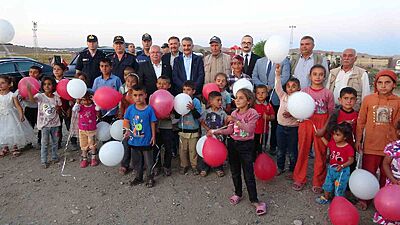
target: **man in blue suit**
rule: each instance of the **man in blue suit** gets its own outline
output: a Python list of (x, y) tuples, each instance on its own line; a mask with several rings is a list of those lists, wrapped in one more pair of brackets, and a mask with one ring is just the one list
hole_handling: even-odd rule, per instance
[[(275, 64), (270, 60), (266, 56), (257, 60), (254, 68), (252, 76), (253, 82), (255, 86), (262, 84), (266, 85), (271, 89), (273, 89), (275, 85)], [(270, 152), (272, 155), (276, 154), (276, 148), (277, 144), (276, 139), (276, 133), (277, 121), (271, 121), (271, 125), (270, 148)], [(282, 71), (281, 77), (282, 85), (286, 83), (290, 76), (290, 62), (287, 58), (281, 63)], [(272, 98), (270, 97), (271, 101), (270, 101), (274, 109), (275, 113), (275, 119), (279, 108), (280, 102), (278, 97), (274, 90), (269, 94), (272, 94)]]
[(173, 82), (177, 93), (181, 93), (182, 91), (183, 83), (188, 80), (194, 81), (196, 85), (196, 94), (201, 94), (204, 82), (205, 73), (204, 72), (204, 66), (202, 58), (193, 53), (193, 40), (189, 37), (184, 37), (182, 40), (183, 54), (178, 56), (174, 59), (174, 63), (172, 77)]

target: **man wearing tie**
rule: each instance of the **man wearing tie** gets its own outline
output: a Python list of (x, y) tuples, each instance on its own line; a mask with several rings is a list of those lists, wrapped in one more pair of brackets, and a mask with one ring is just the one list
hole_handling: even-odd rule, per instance
[[(258, 59), (255, 65), (252, 76), (253, 82), (255, 86), (262, 84), (266, 85), (269, 89), (273, 90), (270, 92), (270, 96), (270, 101), (274, 109), (275, 113), (275, 118), (278, 111), (280, 102), (278, 97), (276, 93), (273, 89), (275, 84), (275, 64), (270, 60), (266, 57)], [(270, 153), (273, 155), (276, 154), (276, 148), (277, 144), (276, 139), (276, 134), (277, 120), (273, 120), (271, 123), (270, 149)], [(285, 59), (281, 64), (282, 71), (281, 74), (281, 79), (282, 85), (286, 83), (290, 76), (290, 63), (288, 59)]]
[(257, 60), (261, 57), (253, 53), (252, 52), (253, 42), (253, 38), (249, 35), (244, 35), (241, 42), (242, 52), (242, 56), (244, 59), (244, 66), (242, 72), (247, 75), (252, 76), (253, 70)]

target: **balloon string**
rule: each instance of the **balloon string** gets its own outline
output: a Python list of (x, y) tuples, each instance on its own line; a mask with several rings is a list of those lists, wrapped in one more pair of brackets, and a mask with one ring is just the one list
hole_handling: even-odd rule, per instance
[[(70, 174), (64, 174), (64, 171), (67, 159), (67, 150), (69, 143), (69, 142), (71, 138), (72, 137), (74, 124), (75, 124), (78, 117), (78, 114), (76, 114), (72, 117), (71, 121), (72, 127), (71, 125), (69, 133), (64, 150), (64, 159), (61, 170), (61, 176), (64, 177), (68, 177), (73, 176)], [(75, 176), (74, 175), (74, 180), (76, 180)]]
[(356, 168), (359, 169), (360, 169), (361, 165), (362, 157), (362, 153), (360, 153), (356, 152), (357, 158), (357, 163)]
[(112, 112), (112, 111), (118, 107), (118, 105), (113, 108), (107, 111), (106, 114), (101, 117), (102, 118), (106, 117), (106, 116)]

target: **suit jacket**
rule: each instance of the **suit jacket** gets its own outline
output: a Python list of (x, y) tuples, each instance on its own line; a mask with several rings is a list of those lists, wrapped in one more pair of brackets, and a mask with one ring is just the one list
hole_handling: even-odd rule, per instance
[[(204, 66), (203, 59), (195, 54), (192, 53), (192, 58), (191, 71), (190, 80), (194, 81), (196, 85), (196, 94), (201, 94), (204, 82), (205, 73), (204, 72)], [(174, 59), (174, 65), (172, 75), (173, 82), (177, 93), (181, 93), (184, 82), (187, 81), (187, 77), (184, 65), (184, 61), (183, 56), (182, 54)]]
[[(161, 59), (162, 63), (168, 65), (170, 65), (171, 55), (171, 53), (166, 53), (168, 54), (164, 54)], [(183, 54), (183, 53), (179, 51), (179, 56)], [(171, 66), (172, 68), (172, 65)]]
[[(257, 60), (261, 58), (261, 57), (251, 52), (250, 61), (246, 71), (243, 66), (242, 72), (245, 74), (249, 74), (248, 75), (252, 76), (253, 71)], [(243, 54), (243, 58), (245, 58), (244, 56)]]
[[(156, 85), (157, 81), (157, 77), (151, 61), (148, 61), (140, 63), (140, 68), (138, 73), (140, 81), (146, 88), (147, 96), (149, 96), (154, 93), (157, 89)], [(171, 79), (172, 77), (172, 69), (170, 65), (162, 63), (162, 69), (161, 74), (167, 76)]]
[[(252, 76), (253, 82), (255, 86), (258, 85), (263, 84), (269, 87), (270, 88), (274, 88), (275, 84), (275, 64), (271, 62), (271, 65), (269, 71), (267, 71), (267, 65), (269, 61), (267, 57), (263, 57), (263, 58), (258, 59), (255, 65)], [(290, 76), (290, 61), (286, 58), (281, 64), (282, 69), (281, 70), (281, 80), (282, 84), (286, 84), (286, 83)], [(275, 91), (273, 91), (271, 101), (274, 106), (279, 105), (280, 103), (279, 99)]]

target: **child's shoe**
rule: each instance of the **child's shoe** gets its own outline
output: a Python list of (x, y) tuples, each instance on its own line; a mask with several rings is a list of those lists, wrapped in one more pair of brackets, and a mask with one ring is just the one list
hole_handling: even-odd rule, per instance
[(329, 203), (330, 201), (323, 196), (321, 196), (317, 198), (316, 199), (315, 201), (320, 204), (324, 205)]
[(89, 164), (87, 159), (83, 159), (80, 164), (81, 169), (82, 168), (86, 168), (88, 165)]
[(93, 167), (98, 165), (99, 164), (97, 160), (98, 159), (91, 159), (90, 166)]

